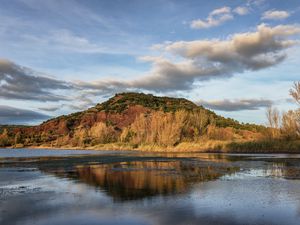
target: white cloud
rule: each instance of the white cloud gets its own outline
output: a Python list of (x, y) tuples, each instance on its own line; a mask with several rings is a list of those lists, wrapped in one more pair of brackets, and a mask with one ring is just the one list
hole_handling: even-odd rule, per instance
[(225, 7), (227, 6), (213, 10), (210, 14), (211, 16), (215, 15), (226, 14), (231, 13), (231, 11), (230, 7)]
[[(231, 76), (235, 74), (240, 74), (246, 71), (254, 71), (275, 66), (281, 62), (286, 58), (286, 49), (298, 43), (289, 36), (300, 33), (300, 27), (292, 25), (283, 25), (271, 27), (261, 23), (254, 32), (239, 33), (231, 36), (227, 39), (223, 40), (218, 39), (170, 42), (160, 45), (161, 52), (161, 56), (149, 56), (141, 57), (140, 59), (151, 63), (152, 67), (150, 71), (137, 79), (131, 80), (109, 80), (77, 84), (88, 89), (94, 89), (96, 94), (105, 93), (115, 90), (146, 90), (150, 91), (163, 92), (183, 90), (191, 90), (196, 82), (215, 78), (219, 78)], [(171, 57), (164, 57), (167, 55)]]
[(262, 19), (265, 20), (282, 20), (288, 18), (290, 15), (290, 13), (286, 11), (269, 10), (269, 11), (264, 12), (262, 16)]
[(240, 7), (237, 7), (233, 10), (236, 14), (241, 15), (247, 15), (249, 13), (249, 9), (247, 7), (243, 7), (239, 6)]
[(74, 88), (73, 84), (65, 81), (54, 79), (50, 77), (43, 76), (43, 74), (32, 70), (28, 68), (20, 66), (10, 61), (4, 59), (0, 59), (0, 98), (5, 99), (29, 100), (42, 101), (51, 101), (68, 100), (68, 98), (59, 94), (55, 92), (66, 90), (73, 90)]
[[(140, 90), (145, 91), (165, 93), (180, 91), (192, 90), (195, 86), (195, 84), (205, 80), (228, 77), (248, 71), (255, 71), (275, 66), (284, 60), (287, 55), (286, 49), (297, 44), (298, 40), (293, 39), (291, 36), (300, 33), (300, 26), (294, 25), (282, 25), (271, 27), (261, 23), (254, 32), (237, 33), (225, 39), (218, 39), (187, 41), (168, 42), (161, 44), (159, 50), (159, 56), (144, 56), (139, 59), (151, 63), (151, 69), (144, 74), (140, 74), (136, 79), (121, 80), (112, 78), (108, 80), (98, 80), (91, 82), (78, 81), (74, 82), (67, 82), (32, 75), (35, 73), (11, 63), (3, 61), (0, 65), (0, 97), (14, 99), (24, 99), (46, 101), (64, 100), (67, 101), (66, 97), (54, 95), (54, 91), (59, 90), (71, 90), (74, 97), (77, 101), (76, 106), (85, 106), (93, 103), (89, 98), (93, 96), (103, 96), (118, 92)], [(82, 96), (80, 105), (78, 99)], [(73, 99), (68, 99), (71, 103)]]
[(197, 19), (199, 20), (193, 20), (190, 25), (191, 28), (196, 29), (201, 29), (213, 27), (218, 26), (224, 23), (229, 20), (233, 20), (233, 16), (231, 12), (231, 8), (229, 7), (223, 7), (221, 8), (220, 8), (213, 10), (205, 20)]
[(260, 24), (257, 28), (256, 32), (241, 33), (233, 35), (230, 39), (226, 40), (212, 39), (214, 40), (199, 40), (186, 42), (182, 41), (172, 43), (165, 46), (165, 50), (176, 54), (186, 58), (191, 59), (198, 63), (204, 60), (206, 64), (211, 62), (215, 67), (217, 62), (218, 67), (225, 66), (231, 68), (235, 67), (254, 70), (269, 66), (286, 55), (280, 54), (283, 50), (297, 43), (295, 40), (288, 39), (289, 36), (295, 34), (300, 33), (300, 27), (291, 25), (282, 25), (274, 27), (270, 27), (264, 24)]

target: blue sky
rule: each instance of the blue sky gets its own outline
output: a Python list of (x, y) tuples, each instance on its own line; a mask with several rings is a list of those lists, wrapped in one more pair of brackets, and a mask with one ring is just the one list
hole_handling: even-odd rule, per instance
[[(47, 116), (51, 117), (84, 109), (104, 100), (118, 92), (129, 91), (139, 91), (161, 95), (184, 97), (215, 110), (219, 114), (244, 122), (265, 123), (265, 108), (272, 104), (282, 110), (295, 109), (295, 104), (288, 99), (289, 87), (300, 78), (298, 66), (300, 57), (299, 39), (300, 29), (300, 2), (296, 0), (226, 0), (210, 1), (192, 0), (182, 1), (160, 0), (147, 1), (139, 0), (118, 1), (82, 0), (0, 0), (0, 102), (1, 108), (0, 123), (37, 123)], [(28, 117), (31, 111), (33, 116)]]

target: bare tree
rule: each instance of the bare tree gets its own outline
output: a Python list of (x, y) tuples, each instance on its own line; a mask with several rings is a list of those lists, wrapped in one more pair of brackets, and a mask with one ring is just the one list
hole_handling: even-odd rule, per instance
[(266, 116), (268, 121), (268, 125), (270, 128), (271, 134), (271, 138), (277, 137), (279, 133), (280, 119), (280, 114), (277, 108), (274, 108), (271, 106), (267, 108), (266, 112)]
[(267, 118), (268, 122), (268, 125), (269, 127), (278, 129), (279, 128), (280, 120), (280, 116), (279, 112), (277, 108), (274, 108), (271, 106), (267, 108), (266, 113)]
[(290, 94), (299, 105), (300, 103), (300, 81), (296, 82), (294, 82), (294, 86), (290, 89)]

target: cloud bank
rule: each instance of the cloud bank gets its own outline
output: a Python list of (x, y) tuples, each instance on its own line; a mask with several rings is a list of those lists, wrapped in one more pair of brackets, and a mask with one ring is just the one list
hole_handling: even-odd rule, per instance
[(0, 98), (9, 99), (25, 100), (48, 101), (52, 101), (67, 100), (67, 97), (55, 93), (55, 91), (60, 90), (65, 90), (73, 88), (71, 84), (67, 82), (43, 76), (39, 73), (35, 72), (31, 69), (19, 66), (14, 63), (4, 59), (0, 59)]
[[(152, 64), (151, 70), (137, 79), (129, 80), (111, 80), (88, 82), (78, 82), (77, 85), (85, 89), (91, 89), (90, 93), (99, 94), (106, 94), (110, 92), (133, 90), (143, 90), (159, 92), (182, 91), (189, 90), (194, 88), (195, 82), (212, 79), (228, 77), (248, 71), (255, 71), (275, 66), (284, 60), (287, 56), (285, 50), (295, 45), (299, 42), (291, 37), (300, 33), (300, 27), (296, 25), (281, 25), (273, 27), (262, 24), (257, 27), (256, 31), (236, 34), (224, 40), (219, 39), (188, 41), (169, 42), (160, 45), (161, 56), (144, 56), (139, 59)], [(172, 57), (165, 57), (162, 55), (171, 55)]]
[(50, 118), (49, 116), (44, 114), (29, 110), (21, 109), (4, 105), (0, 105), (0, 124), (28, 124), (34, 122), (38, 122)]

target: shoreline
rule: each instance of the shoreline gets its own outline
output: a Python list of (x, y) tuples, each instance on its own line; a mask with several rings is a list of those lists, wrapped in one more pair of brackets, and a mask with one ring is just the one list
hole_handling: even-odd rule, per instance
[(30, 150), (34, 149), (43, 150), (72, 150), (77, 151), (75, 150), (86, 151), (103, 151), (138, 152), (161, 153), (197, 153), (228, 154), (300, 154), (300, 150), (295, 152), (296, 151), (284, 150), (259, 150), (259, 149), (255, 151), (247, 149), (242, 150), (218, 149), (208, 149), (190, 148), (189, 150), (181, 148), (173, 147), (169, 147), (147, 146), (143, 146), (136, 148), (131, 148), (123, 146), (115, 145), (108, 144), (108, 145), (105, 144), (100, 146), (77, 147), (67, 146), (56, 147), (46, 146), (34, 146), (12, 147), (14, 146), (7, 147), (3, 147), (3, 149), (25, 149)]

